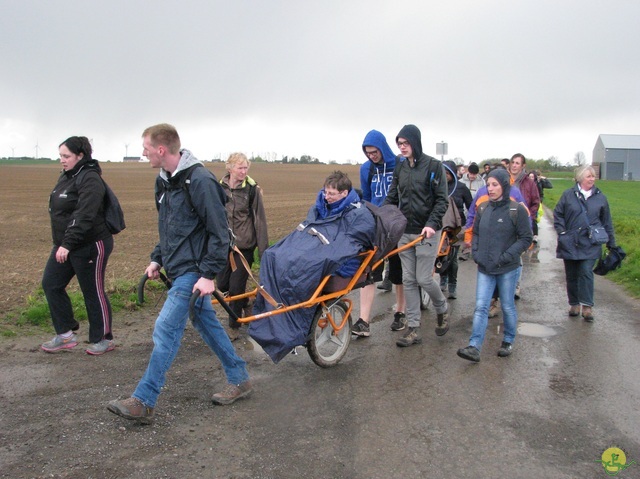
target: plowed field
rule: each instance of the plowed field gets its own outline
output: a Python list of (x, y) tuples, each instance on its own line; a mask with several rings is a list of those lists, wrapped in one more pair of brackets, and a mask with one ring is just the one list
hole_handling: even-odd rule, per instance
[[(58, 161), (49, 165), (0, 165), (0, 253), (0, 310), (3, 316), (11, 311), (24, 306), (26, 297), (35, 291), (40, 283), (44, 266), (52, 245), (48, 212), (48, 197), (56, 182), (60, 169)], [(109, 261), (107, 276), (107, 285), (117, 280), (137, 280), (148, 264), (149, 254), (157, 241), (157, 215), (153, 200), (154, 179), (158, 172), (147, 163), (103, 163), (103, 176), (119, 197), (126, 217), (127, 229), (116, 236), (114, 250)], [(249, 173), (263, 188), (269, 227), (270, 240), (277, 240), (291, 231), (306, 214), (326, 176), (337, 168), (347, 172), (355, 185), (359, 187), (358, 170), (360, 165), (293, 165), (253, 163)], [(224, 163), (210, 163), (206, 166), (219, 178), (225, 173)], [(74, 281), (70, 287), (77, 287)]]

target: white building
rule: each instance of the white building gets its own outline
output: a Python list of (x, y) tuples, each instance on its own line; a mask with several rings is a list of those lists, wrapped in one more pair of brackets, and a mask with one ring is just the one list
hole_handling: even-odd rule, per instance
[(592, 165), (599, 166), (600, 174), (600, 179), (615, 180), (640, 180), (640, 135), (630, 135), (600, 134), (593, 151)]

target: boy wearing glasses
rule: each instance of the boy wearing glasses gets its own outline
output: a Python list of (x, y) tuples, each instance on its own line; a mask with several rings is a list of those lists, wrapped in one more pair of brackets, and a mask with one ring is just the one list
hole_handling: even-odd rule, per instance
[[(393, 172), (396, 166), (396, 156), (390, 148), (384, 135), (376, 130), (371, 130), (366, 135), (362, 145), (363, 152), (368, 159), (360, 168), (360, 181), (363, 200), (368, 201), (377, 206), (381, 206), (385, 200), (393, 178)], [(396, 310), (390, 330), (399, 331), (406, 328), (404, 291), (402, 283), (402, 269), (399, 255), (392, 255), (388, 261), (387, 274), (379, 288), (390, 292), (392, 283), (396, 285)], [(375, 295), (375, 283), (361, 288), (360, 293), (360, 317), (352, 328), (352, 334), (361, 337), (368, 337), (370, 333), (370, 317)], [(380, 281), (382, 277), (382, 266), (373, 272), (375, 281)], [(383, 286), (388, 282), (388, 287)]]
[(448, 187), (443, 165), (440, 161), (423, 153), (420, 130), (414, 125), (405, 125), (396, 137), (396, 143), (404, 159), (395, 168), (392, 182), (384, 202), (398, 206), (407, 219), (407, 226), (398, 246), (402, 246), (423, 235), (423, 241), (415, 246), (400, 253), (403, 273), (403, 281), (406, 304), (406, 315), (409, 327), (406, 332), (396, 343), (398, 347), (406, 347), (423, 342), (420, 331), (421, 315), (419, 286), (431, 297), (437, 316), (436, 335), (440, 336), (445, 335), (449, 328), (447, 319), (448, 307), (447, 301), (438, 284), (433, 278), (433, 270), (442, 228), (442, 220), (448, 208)]

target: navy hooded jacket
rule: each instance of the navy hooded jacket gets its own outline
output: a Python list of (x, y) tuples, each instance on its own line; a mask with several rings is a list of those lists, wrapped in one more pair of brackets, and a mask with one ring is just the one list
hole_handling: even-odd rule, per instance
[(498, 275), (510, 272), (521, 265), (521, 256), (531, 245), (533, 238), (528, 211), (524, 205), (518, 203), (516, 224), (513, 223), (510, 210), (513, 204), (510, 198), (510, 180), (509, 173), (503, 169), (497, 169), (488, 174), (488, 179), (495, 178), (502, 187), (502, 197), (496, 201), (490, 200), (488, 205), (478, 221), (473, 222), (472, 256), (478, 267), (478, 271), (487, 275)]

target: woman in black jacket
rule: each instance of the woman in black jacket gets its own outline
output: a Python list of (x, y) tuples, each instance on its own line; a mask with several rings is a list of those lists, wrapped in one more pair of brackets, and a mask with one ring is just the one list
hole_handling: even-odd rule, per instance
[(582, 311), (582, 317), (587, 321), (593, 321), (594, 264), (602, 255), (602, 245), (592, 243), (589, 233), (589, 226), (603, 227), (609, 237), (605, 246), (609, 249), (616, 246), (613, 225), (607, 198), (595, 185), (596, 176), (593, 166), (588, 165), (577, 168), (575, 175), (576, 185), (564, 191), (554, 210), (554, 227), (558, 235), (558, 242), (556, 256), (564, 260), (567, 294), (570, 307), (569, 316), (578, 316)]
[(60, 162), (64, 170), (50, 196), (49, 207), (52, 229), (53, 247), (44, 271), (42, 284), (49, 306), (56, 335), (53, 339), (42, 344), (41, 350), (51, 353), (74, 348), (78, 343), (75, 333), (80, 326), (74, 317), (72, 305), (65, 288), (76, 275), (83, 294), (89, 322), (89, 345), (86, 350), (88, 354), (99, 355), (114, 349), (111, 306), (104, 289), (104, 279), (107, 262), (113, 248), (113, 238), (105, 223), (104, 214), (105, 187), (101, 177), (101, 169), (97, 161), (91, 158), (92, 148), (88, 138), (73, 136), (59, 145)]
[(525, 206), (510, 199), (510, 178), (507, 170), (497, 169), (488, 174), (487, 187), (489, 199), (481, 211), (477, 210), (473, 226), (472, 254), (477, 266), (476, 306), (474, 312), (472, 333), (468, 347), (458, 350), (458, 356), (474, 362), (480, 362), (480, 354), (487, 326), (489, 308), (494, 289), (498, 286), (504, 321), (504, 332), (502, 344), (498, 351), (498, 356), (505, 357), (511, 354), (517, 326), (517, 311), (514, 299), (515, 291), (521, 268), (521, 256), (531, 244), (533, 238), (528, 210)]

